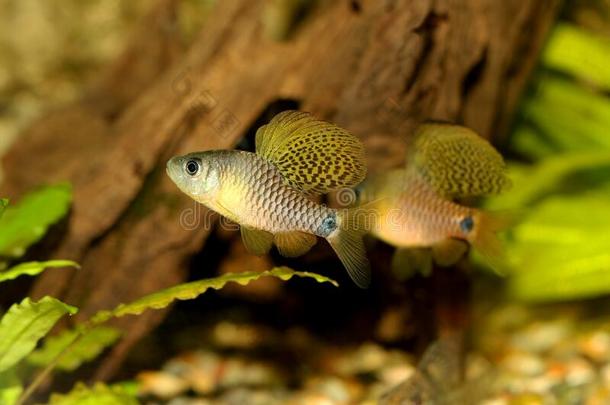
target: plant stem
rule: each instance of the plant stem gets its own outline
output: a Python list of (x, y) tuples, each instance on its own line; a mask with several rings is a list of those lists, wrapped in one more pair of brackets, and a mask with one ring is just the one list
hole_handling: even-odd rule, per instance
[(58, 354), (42, 371), (38, 373), (34, 379), (28, 386), (21, 395), (14, 405), (23, 405), (25, 402), (36, 390), (46, 379), (53, 370), (57, 365), (61, 359), (74, 345), (77, 342), (82, 338), (87, 330), (87, 328), (83, 328), (74, 337), (72, 341), (61, 350)]

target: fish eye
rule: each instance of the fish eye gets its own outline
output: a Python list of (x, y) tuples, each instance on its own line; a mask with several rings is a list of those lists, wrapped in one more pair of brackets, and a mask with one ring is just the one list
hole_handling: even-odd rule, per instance
[(201, 166), (199, 161), (196, 159), (190, 159), (185, 163), (184, 168), (187, 174), (191, 175), (189, 176), (194, 176), (198, 174), (200, 170)]
[(474, 226), (474, 222), (472, 217), (470, 216), (466, 216), (461, 220), (459, 224), (460, 228), (464, 233), (467, 233), (471, 232)]

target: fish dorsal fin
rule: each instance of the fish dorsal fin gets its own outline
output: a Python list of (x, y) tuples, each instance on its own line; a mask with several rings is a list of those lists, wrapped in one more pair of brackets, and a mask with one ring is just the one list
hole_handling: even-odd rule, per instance
[(411, 151), (407, 157), (407, 169), (410, 174), (415, 174), (422, 178), (440, 194), (447, 197), (470, 197), (492, 195), (500, 193), (510, 187), (510, 181), (506, 174), (505, 164), (501, 155), (485, 140), (468, 128), (452, 124), (426, 123), (417, 127)]
[(364, 179), (366, 170), (363, 145), (357, 138), (347, 131), (333, 124), (315, 119), (310, 113), (296, 111), (285, 111), (278, 114), (267, 124), (259, 128), (256, 135), (256, 151), (259, 156), (274, 164), (289, 184), (302, 191), (312, 194), (321, 194), (342, 188), (353, 187)]

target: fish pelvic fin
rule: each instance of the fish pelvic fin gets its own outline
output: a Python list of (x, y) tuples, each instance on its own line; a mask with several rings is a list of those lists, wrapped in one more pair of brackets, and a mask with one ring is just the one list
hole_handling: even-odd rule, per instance
[(457, 263), (468, 250), (468, 243), (462, 240), (454, 239), (450, 238), (442, 241), (432, 246), (432, 257), (435, 263), (442, 267), (449, 267)]
[(429, 248), (421, 247), (414, 247), (412, 248), (397, 248), (392, 257), (391, 268), (395, 276), (402, 281), (406, 280), (418, 273), (428, 277), (432, 271), (432, 256)]
[(498, 233), (506, 230), (515, 224), (516, 220), (515, 214), (507, 212), (487, 212), (481, 211), (476, 214), (475, 221), (475, 227), (472, 234), (468, 239), (474, 248), (481, 256), (486, 264), (490, 266), (495, 272), (502, 275), (506, 274), (507, 266), (507, 261), (504, 252), (503, 245), (498, 235)]
[(241, 227), (241, 232), (242, 240), (247, 250), (251, 253), (259, 256), (268, 253), (272, 246), (273, 242), (273, 234), (265, 231), (247, 227), (242, 225)]
[(365, 289), (370, 285), (371, 275), (370, 264), (367, 258), (363, 238), (373, 225), (375, 214), (373, 210), (360, 207), (358, 208), (341, 210), (337, 212), (337, 228), (329, 234), (326, 238), (346, 269), (350, 277), (358, 287)]

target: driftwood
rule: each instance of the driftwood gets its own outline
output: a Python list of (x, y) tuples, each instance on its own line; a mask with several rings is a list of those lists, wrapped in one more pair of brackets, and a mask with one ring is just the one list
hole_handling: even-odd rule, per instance
[[(185, 280), (189, 259), (202, 247), (210, 227), (192, 226), (193, 202), (179, 193), (166, 177), (163, 168), (168, 157), (188, 151), (234, 147), (269, 105), (278, 100), (292, 100), (322, 118), (332, 120), (356, 133), (367, 146), (371, 172), (402, 164), (408, 133), (416, 121), (426, 118), (463, 122), (486, 137), (502, 137), (558, 8), (558, 0), (472, 0), (320, 1), (285, 42), (276, 42), (265, 36), (260, 22), (264, 1), (220, 1), (189, 48), (182, 49), (176, 14), (176, 1), (160, 0), (131, 39), (124, 54), (106, 70), (78, 101), (38, 120), (19, 139), (3, 160), (7, 180), (0, 193), (14, 197), (41, 183), (68, 179), (74, 186), (75, 199), (67, 233), (51, 256), (77, 260), (83, 264), (81, 271), (49, 271), (38, 279), (32, 291), (36, 297), (49, 293), (81, 308), (79, 318)], [(158, 311), (117, 323), (126, 331), (125, 337), (97, 371), (100, 378), (112, 376), (131, 346), (161, 321), (167, 311)], [(200, 218), (214, 219), (203, 209), (199, 209)]]

